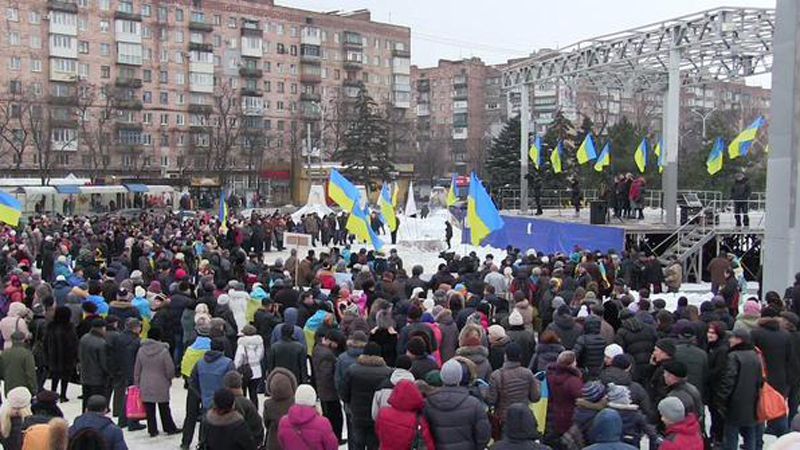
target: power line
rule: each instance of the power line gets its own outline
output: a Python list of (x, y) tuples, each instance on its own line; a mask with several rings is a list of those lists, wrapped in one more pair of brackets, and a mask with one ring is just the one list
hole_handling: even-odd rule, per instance
[(486, 44), (447, 37), (439, 36), (412, 29), (412, 38), (414, 38), (430, 42), (461, 48), (467, 47), (468, 48), (501, 54), (514, 54), (527, 55), (531, 52), (527, 50), (516, 49), (494, 46), (490, 44)]

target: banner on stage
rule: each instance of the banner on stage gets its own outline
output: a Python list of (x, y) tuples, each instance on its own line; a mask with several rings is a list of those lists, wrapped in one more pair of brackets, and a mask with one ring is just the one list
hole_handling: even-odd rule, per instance
[[(524, 250), (531, 248), (549, 254), (560, 252), (571, 253), (577, 245), (584, 249), (603, 251), (614, 250), (621, 253), (624, 249), (625, 234), (623, 229), (614, 227), (572, 223), (541, 219), (502, 215), (506, 225), (501, 229), (490, 234), (482, 244), (498, 248), (505, 248), (509, 245)], [(470, 243), (469, 229), (463, 229), (462, 234), (462, 243)]]

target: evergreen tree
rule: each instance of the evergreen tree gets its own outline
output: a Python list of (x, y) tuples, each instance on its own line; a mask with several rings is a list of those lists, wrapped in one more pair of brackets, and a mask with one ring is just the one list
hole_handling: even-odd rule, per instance
[[(563, 112), (559, 110), (551, 123), (542, 139), (543, 147), (542, 151), (544, 163), (541, 170), (533, 176), (539, 176), (543, 188), (548, 189), (561, 189), (566, 187), (566, 179), (572, 171), (573, 167), (578, 164), (575, 158), (575, 153), (581, 142), (576, 143), (577, 133), (573, 124), (569, 119), (564, 116)], [(559, 141), (563, 143), (563, 153), (561, 156), (562, 173), (558, 174), (554, 174), (550, 162), (550, 156), (552, 151), (556, 149)]]
[[(495, 188), (498, 188), (506, 186), (518, 188), (520, 180), (520, 119), (518, 115), (507, 120), (498, 136), (493, 139), (485, 162), (485, 178), (488, 183)], [(532, 167), (532, 161), (528, 164)]]
[(393, 169), (388, 141), (388, 129), (386, 120), (381, 114), (378, 105), (368, 93), (366, 88), (362, 85), (353, 107), (353, 120), (345, 132), (343, 146), (334, 156), (342, 163), (344, 175), (357, 184), (363, 184), (372, 192), (376, 191), (381, 182), (390, 179), (390, 173)]
[[(629, 173), (640, 174), (634, 160), (634, 153), (642, 139), (648, 132), (630, 121), (625, 116), (621, 120), (609, 128), (607, 135), (607, 140), (611, 141), (611, 166), (605, 168), (604, 173), (615, 175), (620, 173), (624, 174)], [(652, 177), (653, 173), (658, 174), (657, 169), (654, 165), (648, 164), (648, 170), (646, 174)], [(606, 142), (606, 141), (598, 142), (598, 154)], [(654, 155), (650, 154), (651, 164)], [(649, 186), (653, 184), (648, 182)]]

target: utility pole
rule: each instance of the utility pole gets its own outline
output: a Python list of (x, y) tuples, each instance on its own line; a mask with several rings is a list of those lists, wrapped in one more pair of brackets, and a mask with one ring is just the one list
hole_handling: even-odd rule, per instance
[(522, 82), (520, 91), (521, 95), (520, 108), (520, 188), (520, 214), (525, 215), (528, 211), (528, 181), (527, 176), (528, 172), (529, 124), (529, 87), (526, 82)]

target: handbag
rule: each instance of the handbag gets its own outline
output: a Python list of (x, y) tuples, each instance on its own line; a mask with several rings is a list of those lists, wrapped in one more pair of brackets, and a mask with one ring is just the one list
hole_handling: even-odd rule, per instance
[(424, 439), (421, 418), (421, 414), (417, 412), (417, 417), (415, 429), (415, 434), (414, 441), (412, 445), (411, 450), (428, 450), (427, 445)]
[(146, 419), (146, 411), (141, 396), (141, 392), (139, 386), (129, 386), (127, 391), (126, 400), (126, 411), (125, 409), (126, 418), (133, 421)]
[(766, 365), (761, 350), (756, 346), (756, 351), (759, 357), (762, 368), (762, 372), (763, 384), (761, 388), (757, 408), (757, 420), (762, 423), (770, 421), (784, 417), (788, 415), (788, 407), (787, 402), (783, 395), (768, 383)]
[(253, 376), (253, 372), (249, 362), (249, 357), (246, 346), (243, 346), (245, 355), (245, 360), (238, 368), (237, 366), (237, 370), (242, 376), (243, 380), (243, 386), (247, 386), (248, 383), (252, 380)]
[[(489, 414), (489, 419), (491, 427), (491, 436), (494, 441), (499, 441), (502, 437), (503, 420), (502, 416), (498, 413), (496, 405)], [(499, 405), (504, 383), (504, 373), (501, 369), (500, 374), (500, 383), (498, 387), (498, 392), (496, 402)]]

